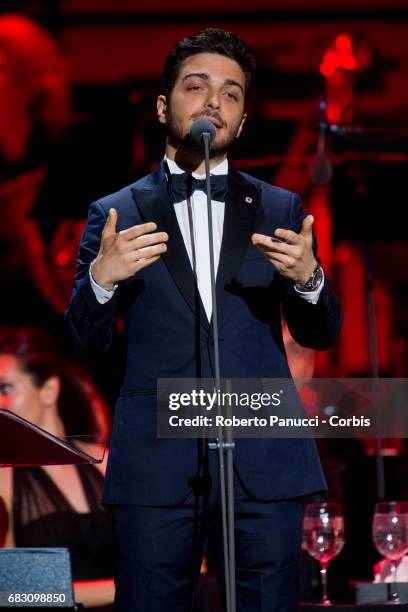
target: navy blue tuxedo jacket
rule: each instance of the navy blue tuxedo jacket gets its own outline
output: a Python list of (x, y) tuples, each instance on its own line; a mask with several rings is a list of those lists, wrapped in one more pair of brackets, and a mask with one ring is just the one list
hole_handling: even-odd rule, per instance
[[(78, 267), (74, 291), (66, 316), (72, 337), (78, 349), (89, 352), (105, 351), (111, 342), (116, 312), (120, 309), (125, 319), (127, 342), (126, 372), (116, 408), (103, 501), (107, 504), (168, 505), (177, 504), (189, 494), (188, 479), (198, 473), (200, 460), (199, 443), (192, 439), (158, 439), (156, 435), (156, 383), (158, 378), (177, 378), (213, 377), (213, 350), (212, 327), (203, 308), (168, 189), (168, 184), (162, 163), (154, 172), (129, 186), (92, 204), (80, 246)], [(236, 171), (230, 167), (217, 286), (221, 377), (256, 378), (290, 377), (281, 333), (281, 309), (293, 336), (301, 345), (320, 350), (330, 347), (338, 334), (341, 324), (341, 315), (337, 299), (327, 278), (317, 304), (309, 304), (294, 291), (292, 282), (279, 275), (274, 267), (249, 241), (253, 231), (270, 235), (279, 227), (299, 231), (305, 214), (298, 196)], [(283, 499), (307, 494), (326, 488), (314, 441), (305, 439), (237, 439), (235, 455), (236, 469), (244, 485), (253, 496), (261, 500)], [(118, 231), (143, 222), (155, 221), (159, 230), (169, 234), (168, 250), (161, 259), (120, 284), (114, 298), (103, 305), (99, 304), (90, 285), (88, 268), (98, 251), (101, 233), (111, 206), (118, 211)]]

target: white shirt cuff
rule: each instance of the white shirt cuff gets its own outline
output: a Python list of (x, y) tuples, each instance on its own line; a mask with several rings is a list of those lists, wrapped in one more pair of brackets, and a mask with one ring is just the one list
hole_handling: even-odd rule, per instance
[(97, 300), (100, 304), (104, 304), (110, 300), (113, 296), (116, 289), (116, 285), (113, 290), (108, 290), (100, 286), (94, 279), (92, 275), (92, 263), (89, 269), (89, 276), (91, 285)]
[(316, 304), (319, 298), (319, 297), (324, 285), (325, 279), (324, 271), (322, 269), (323, 276), (321, 282), (319, 286), (316, 290), (308, 292), (302, 292), (297, 290), (295, 285), (294, 289), (298, 294), (298, 295), (307, 301), (312, 304)]

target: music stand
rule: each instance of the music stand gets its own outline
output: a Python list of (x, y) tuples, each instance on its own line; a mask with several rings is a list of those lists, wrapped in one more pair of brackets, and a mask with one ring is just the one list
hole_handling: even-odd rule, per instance
[(104, 459), (97, 459), (82, 450), (44, 430), (23, 418), (7, 410), (0, 409), (0, 429), (1, 433), (0, 456), (0, 467), (12, 467), (93, 463), (101, 463)]

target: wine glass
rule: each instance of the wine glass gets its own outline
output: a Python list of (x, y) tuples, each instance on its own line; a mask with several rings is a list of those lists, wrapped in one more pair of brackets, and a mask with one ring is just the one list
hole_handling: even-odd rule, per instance
[(390, 566), (392, 578), (392, 594), (389, 603), (396, 604), (400, 603), (398, 592), (396, 585), (396, 574), (398, 565), (401, 560), (408, 551), (408, 502), (380, 502), (376, 504), (375, 509), (372, 531), (374, 544), (380, 554), (390, 561)]
[(327, 571), (330, 560), (337, 556), (341, 551), (344, 545), (344, 520), (340, 504), (336, 503), (314, 503), (312, 504), (307, 504), (305, 508), (303, 526), (303, 548), (313, 557), (319, 561), (322, 586), (322, 598), (320, 605), (327, 606), (331, 605), (327, 592)]

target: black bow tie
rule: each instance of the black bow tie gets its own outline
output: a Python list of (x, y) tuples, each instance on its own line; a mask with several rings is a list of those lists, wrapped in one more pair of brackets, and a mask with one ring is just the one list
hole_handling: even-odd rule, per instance
[[(183, 173), (174, 173), (169, 175), (170, 185), (170, 189), (175, 203), (187, 200), (196, 190), (201, 190), (205, 192), (206, 187), (206, 183), (205, 179), (197, 179), (190, 173), (185, 172)], [(210, 175), (211, 185), (211, 196), (213, 200), (224, 202), (228, 187), (228, 177), (227, 173), (222, 175)]]

